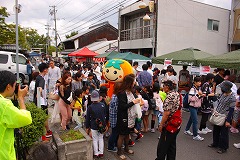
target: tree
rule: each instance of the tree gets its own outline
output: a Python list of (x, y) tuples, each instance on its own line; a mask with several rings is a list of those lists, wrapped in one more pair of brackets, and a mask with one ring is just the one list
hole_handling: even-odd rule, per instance
[(56, 51), (56, 47), (54, 46), (49, 46), (48, 49), (48, 53), (51, 54), (53, 54), (51, 53)]
[(6, 44), (5, 41), (6, 39), (11, 38), (12, 38), (12, 34), (8, 34), (11, 33), (12, 33), (12, 26), (8, 26), (5, 22), (5, 17), (6, 19), (9, 15), (8, 11), (7, 13), (7, 8), (5, 7), (0, 7), (0, 34), (1, 32), (0, 37), (0, 44)]
[[(21, 27), (19, 24), (18, 28), (19, 36), (19, 45), (22, 49), (26, 49), (29, 50), (32, 48), (41, 48), (45, 49), (45, 47), (41, 47), (47, 43), (47, 37), (46, 37), (43, 35), (39, 35), (36, 29)], [(15, 44), (16, 42), (15, 24), (6, 24), (5, 21), (5, 17), (6, 19), (9, 15), (9, 13), (7, 11), (6, 7), (1, 7), (0, 10), (0, 45), (3, 44)]]
[(74, 36), (78, 34), (78, 31), (72, 31), (69, 35), (65, 35), (65, 36), (67, 39)]

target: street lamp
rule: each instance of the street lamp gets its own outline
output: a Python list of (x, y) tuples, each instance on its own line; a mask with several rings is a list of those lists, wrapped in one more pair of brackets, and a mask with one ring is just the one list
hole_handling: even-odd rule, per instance
[(18, 37), (18, 13), (22, 12), (21, 11), (21, 6), (22, 5), (18, 4), (18, 0), (15, 0), (15, 13), (16, 17), (15, 15), (16, 22), (15, 26), (16, 36), (16, 65), (17, 77), (17, 81), (19, 81), (19, 58), (18, 54), (19, 50)]
[[(155, 53), (155, 25), (154, 27), (155, 15), (154, 8), (155, 2), (156, 1), (153, 0), (149, 1), (149, 10), (151, 14), (152, 12), (153, 16), (153, 29), (152, 44), (152, 48), (153, 46), (152, 51), (152, 56), (156, 56)], [(147, 6), (142, 0), (139, 4), (139, 8), (140, 8), (142, 9), (147, 7)], [(151, 19), (147, 13), (143, 18), (144, 21), (150, 21)]]
[(145, 2), (143, 2), (143, 0), (139, 3), (139, 8), (142, 9), (146, 8), (147, 6)]

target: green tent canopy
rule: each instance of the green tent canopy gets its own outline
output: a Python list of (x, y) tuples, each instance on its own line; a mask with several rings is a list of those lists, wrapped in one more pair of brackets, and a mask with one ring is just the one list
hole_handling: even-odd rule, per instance
[(240, 50), (236, 50), (236, 51), (229, 52), (221, 55), (214, 56), (207, 58), (199, 59), (198, 62), (199, 64), (204, 65), (210, 65), (212, 67), (226, 68), (231, 69), (240, 69)]
[(198, 65), (198, 64), (197, 60), (203, 58), (211, 57), (212, 55), (208, 53), (202, 51), (198, 49), (192, 48), (189, 48), (185, 49), (169, 53), (161, 56), (155, 57), (152, 60), (153, 63), (162, 64), (164, 64), (165, 59), (170, 60), (172, 59), (172, 64), (175, 65)]
[(120, 53), (116, 51), (110, 51), (112, 52), (108, 52), (101, 54), (100, 54), (94, 57), (97, 58), (101, 58), (112, 59), (112, 57)]
[(115, 59), (113, 58), (118, 59), (122, 59), (131, 61), (134, 60), (147, 60), (148, 61), (149, 60), (150, 62), (151, 59), (142, 55), (137, 54), (130, 52), (123, 52), (125, 53), (120, 53), (110, 58)]

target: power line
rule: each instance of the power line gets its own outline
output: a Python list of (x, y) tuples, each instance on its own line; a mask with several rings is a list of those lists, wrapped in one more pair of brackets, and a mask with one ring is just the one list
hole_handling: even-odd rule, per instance
[[(80, 30), (77, 31), (82, 30), (89, 28), (89, 26), (97, 24), (102, 21), (105, 20), (105, 19), (110, 17), (118, 13), (118, 11), (117, 11), (113, 13), (112, 14), (97, 21), (88, 26), (78, 29)], [(65, 34), (64, 32), (63, 34)], [(61, 35), (62, 35), (62, 34), (61, 33)]]
[(73, 0), (70, 0), (65, 3), (61, 3), (63, 4), (59, 6), (58, 9), (61, 9), (65, 7), (66, 5), (67, 7), (67, 3), (68, 4)]
[(59, 2), (54, 5), (57, 6), (61, 5), (61, 3), (65, 0), (60, 0)]
[[(98, 11), (94, 12), (93, 12), (91, 16), (87, 16), (76, 22), (75, 23), (65, 27), (64, 29), (71, 27), (73, 27), (73, 26), (78, 24), (78, 23), (83, 21), (92, 17), (98, 13)], [(112, 4), (108, 6), (105, 6), (99, 9), (101, 11), (105, 8), (106, 8), (112, 5)], [(82, 13), (82, 15), (88, 11), (90, 9), (86, 10)], [(69, 23), (64, 24), (66, 25)], [(110, 9), (113, 7), (109, 8)]]
[(73, 28), (74, 29), (70, 29), (70, 30), (63, 33), (61, 34), (64, 34), (70, 32), (83, 25), (87, 23), (95, 20), (101, 17), (114, 10), (124, 4), (128, 2), (125, 2), (128, 0), (125, 0), (123, 1), (117, 5), (116, 5), (109, 10), (107, 11), (102, 12), (101, 14), (96, 16), (92, 18), (86, 22), (78, 26)]
[[(66, 23), (68, 23), (74, 20), (88, 11), (90, 11), (89, 7), (88, 9), (87, 9), (80, 14), (75, 17), (69, 21)], [(92, 9), (93, 8), (103, 1), (104, 0), (101, 0), (99, 1), (95, 4), (90, 7)]]

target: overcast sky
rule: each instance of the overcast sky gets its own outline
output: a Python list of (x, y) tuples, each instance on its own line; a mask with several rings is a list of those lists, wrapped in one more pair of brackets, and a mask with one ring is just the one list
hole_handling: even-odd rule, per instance
[[(76, 0), (17, 0), (22, 7), (22, 11), (19, 15), (19, 24), (25, 27), (30, 27), (38, 30), (39, 34), (44, 34), (47, 32), (45, 28), (48, 23), (51, 27), (51, 29), (54, 27), (53, 18), (54, 17), (49, 14), (49, 10), (52, 8), (48, 6), (57, 5), (57, 29), (60, 36), (64, 41), (64, 35), (70, 33), (71, 29), (76, 30), (80, 30), (78, 31), (84, 30), (92, 24), (88, 21), (93, 18), (112, 7), (120, 3), (128, 2), (123, 6), (125, 6), (136, 1), (137, 0)], [(11, 15), (5, 20), (9, 23), (15, 23), (15, 17), (13, 7), (15, 4), (15, 0), (0, 0), (0, 5), (7, 7), (8, 11)], [(194, 0), (201, 2), (217, 6), (224, 8), (230, 9), (231, 4), (231, 0)], [(105, 19), (109, 21), (113, 26), (117, 27), (117, 14)], [(93, 22), (96, 23), (100, 23), (100, 19), (104, 18), (105, 16), (109, 16), (113, 13), (117, 11), (117, 8), (115, 10), (98, 19)], [(52, 30), (50, 30), (50, 36), (54, 35)]]

